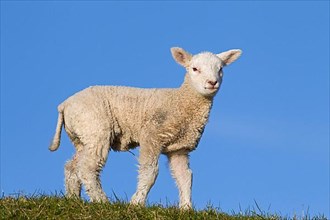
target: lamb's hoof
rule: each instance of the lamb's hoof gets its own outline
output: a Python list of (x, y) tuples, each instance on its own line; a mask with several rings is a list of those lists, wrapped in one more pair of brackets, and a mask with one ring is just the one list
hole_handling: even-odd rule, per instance
[(180, 204), (179, 206), (180, 210), (186, 210), (184, 211), (188, 210), (192, 210), (193, 209), (191, 204)]
[(105, 196), (103, 197), (102, 195), (102, 197), (90, 199), (91, 202), (101, 203), (105, 203), (109, 201), (107, 197)]
[(130, 202), (131, 205), (138, 206), (145, 206), (145, 201), (135, 196), (133, 196)]

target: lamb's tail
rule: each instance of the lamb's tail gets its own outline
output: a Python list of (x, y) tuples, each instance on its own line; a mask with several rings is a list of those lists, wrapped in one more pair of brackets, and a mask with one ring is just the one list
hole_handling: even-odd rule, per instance
[(56, 131), (54, 137), (50, 146), (49, 145), (49, 150), (51, 151), (55, 151), (59, 148), (61, 136), (62, 127), (64, 123), (64, 115), (63, 111), (64, 109), (62, 105), (61, 104), (58, 108), (58, 113), (59, 111), (57, 124), (56, 129)]

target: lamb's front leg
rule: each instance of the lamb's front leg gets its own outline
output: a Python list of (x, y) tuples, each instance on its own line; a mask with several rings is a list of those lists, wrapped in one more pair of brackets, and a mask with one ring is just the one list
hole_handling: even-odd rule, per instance
[(189, 167), (189, 156), (185, 153), (173, 153), (168, 155), (169, 163), (172, 173), (173, 178), (175, 179), (179, 190), (180, 201), (179, 206), (184, 209), (188, 209), (192, 207), (191, 199), (192, 177), (192, 172)]
[(160, 154), (160, 149), (154, 148), (153, 146), (149, 145), (141, 145), (140, 150), (139, 163), (139, 167), (138, 182), (137, 189), (135, 193), (132, 197), (131, 200), (131, 204), (139, 204), (144, 205), (148, 194), (156, 179), (158, 174), (158, 161)]

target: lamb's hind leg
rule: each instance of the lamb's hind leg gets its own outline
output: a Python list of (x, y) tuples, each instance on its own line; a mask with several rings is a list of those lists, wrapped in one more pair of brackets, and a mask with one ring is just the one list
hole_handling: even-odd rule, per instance
[(83, 149), (83, 145), (77, 136), (68, 129), (66, 127), (66, 131), (70, 138), (76, 149), (76, 152), (72, 159), (68, 161), (65, 165), (64, 173), (65, 175), (65, 182), (66, 196), (69, 197), (73, 197), (80, 198), (81, 194), (81, 182), (78, 176), (77, 162), (81, 155), (81, 149)]
[(78, 176), (85, 188), (86, 192), (90, 198), (91, 202), (103, 202), (108, 201), (105, 193), (102, 188), (100, 180), (100, 173), (107, 159), (110, 147), (109, 138), (103, 138), (95, 144), (85, 144), (84, 148), (81, 153), (77, 163), (78, 167)]
[(77, 152), (74, 156), (72, 160), (68, 161), (65, 166), (65, 180), (66, 196), (71, 197), (75, 197), (80, 198), (81, 192), (81, 182), (78, 176), (77, 171), (77, 159), (79, 156), (79, 152)]
[(192, 177), (192, 172), (189, 167), (189, 158), (187, 154), (185, 153), (174, 153), (168, 155), (169, 163), (172, 173), (172, 175), (176, 181), (179, 191), (180, 200), (179, 207), (185, 209), (190, 208), (192, 207), (191, 200)]

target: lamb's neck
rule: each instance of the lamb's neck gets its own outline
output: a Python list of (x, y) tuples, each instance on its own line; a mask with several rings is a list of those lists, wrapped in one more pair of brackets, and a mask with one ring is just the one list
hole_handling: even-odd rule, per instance
[(204, 96), (199, 93), (193, 88), (191, 84), (191, 80), (188, 74), (186, 74), (184, 81), (180, 88), (179, 87), (180, 93), (180, 98), (185, 99), (180, 101), (180, 107), (187, 109), (196, 110), (200, 112), (204, 112), (208, 115), (209, 112), (212, 106), (213, 101), (213, 97)]

